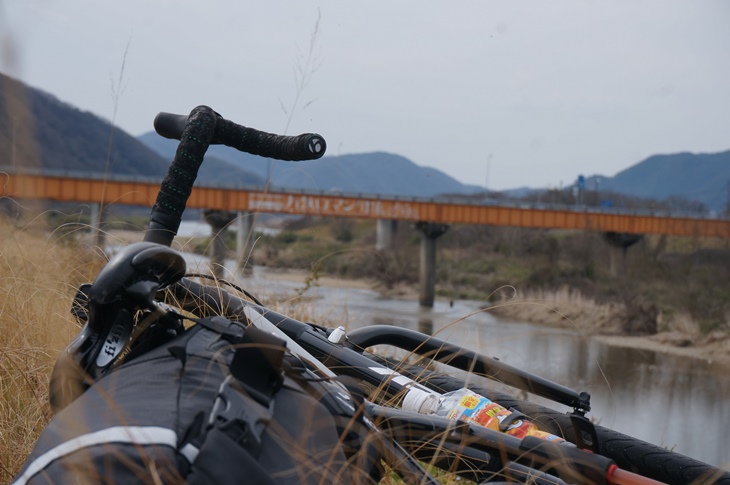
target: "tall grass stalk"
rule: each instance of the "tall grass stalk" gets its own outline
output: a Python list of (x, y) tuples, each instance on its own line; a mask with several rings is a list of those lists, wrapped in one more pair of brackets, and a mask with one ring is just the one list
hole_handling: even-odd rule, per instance
[[(108, 181), (112, 162), (112, 153), (113, 139), (116, 128), (116, 119), (120, 100), (125, 87), (123, 84), (128, 52), (131, 42), (131, 36), (126, 45), (123, 55), (117, 81), (115, 82), (114, 77), (110, 75), (110, 89), (113, 108), (111, 120), (109, 128), (109, 134), (107, 146), (107, 151), (102, 188), (101, 200), (99, 200), (99, 205), (98, 220), (92, 221), (92, 225), (101, 229), (101, 224), (104, 219), (104, 210), (106, 202), (106, 191), (107, 187), (106, 182)], [(101, 242), (97, 240), (101, 233), (93, 235), (95, 245)]]
[[(320, 32), (321, 10), (318, 10), (318, 15), (311, 33), (310, 38), (309, 46), (306, 54), (299, 52), (299, 56), (295, 65), (294, 76), (296, 89), (294, 99), (290, 108), (287, 111), (280, 99), (281, 106), (287, 117), (287, 121), (283, 134), (287, 133), (294, 115), (299, 104), (301, 96), (311, 80), (312, 76), (320, 68), (320, 61), (316, 53), (316, 47)], [(303, 107), (304, 110), (316, 100), (310, 100)]]

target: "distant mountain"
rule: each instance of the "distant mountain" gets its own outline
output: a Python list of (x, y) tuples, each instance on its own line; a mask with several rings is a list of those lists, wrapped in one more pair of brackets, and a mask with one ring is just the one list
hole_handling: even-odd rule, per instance
[[(331, 157), (326, 156), (319, 160), (297, 164), (270, 161), (216, 145), (209, 150), (212, 155), (265, 178), (270, 170), (273, 186), (331, 191), (355, 192), (428, 197), (440, 194), (476, 194), (483, 191), (482, 187), (464, 185), (436, 169), (420, 167), (407, 159), (397, 155), (379, 152)], [(723, 211), (728, 201), (730, 186), (730, 151), (713, 154), (699, 154), (685, 153), (653, 156), (612, 176), (594, 175), (586, 179), (586, 189), (617, 193), (638, 198), (665, 200), (675, 197), (681, 197), (704, 204), (710, 210)], [(174, 152), (175, 142), (163, 139), (154, 133), (148, 133), (138, 138), (155, 150), (167, 156)], [(501, 192), (506, 197), (523, 197), (540, 189), (523, 187)]]
[[(465, 185), (436, 169), (419, 166), (402, 156), (381, 152), (377, 152), (336, 156), (326, 156), (318, 160), (294, 163), (290, 162), (275, 161), (239, 152), (223, 146), (211, 146), (208, 154), (265, 178), (271, 173), (271, 185), (275, 187), (316, 190), (331, 192), (344, 192), (423, 197), (430, 197), (441, 194), (456, 194), (473, 193), (483, 191), (482, 187)], [(169, 157), (174, 153), (176, 145), (173, 140), (166, 140), (151, 132), (141, 135), (138, 139), (160, 154)]]
[[(93, 114), (81, 111), (49, 94), (26, 85), (0, 73), (0, 166), (30, 169), (48, 169), (162, 178), (168, 169), (172, 157), (163, 157), (140, 141)], [(224, 161), (210, 157), (200, 169), (198, 182), (202, 184), (222, 183), (263, 184), (264, 179), (237, 168)]]
[[(0, 73), (0, 166), (30, 169), (47, 169), (163, 178), (174, 155), (177, 143), (153, 133), (146, 134), (137, 139), (95, 115), (80, 110), (59, 100), (52, 95), (28, 86)], [(480, 189), (466, 186), (437, 170), (419, 167), (403, 157), (382, 153), (331, 157), (304, 163), (277, 162), (238, 152), (227, 147), (212, 146), (200, 170), (197, 183), (201, 185), (213, 184), (263, 186), (269, 173), (272, 173), (272, 186), (331, 191), (356, 192), (427, 197), (444, 193), (464, 193)]]
[[(93, 114), (82, 111), (61, 101), (49, 94), (33, 88), (0, 73), (0, 167), (62, 170), (142, 176), (161, 178), (168, 168), (176, 147), (176, 142), (151, 133), (135, 138)], [(252, 185), (261, 187), (270, 173), (273, 187), (297, 188), (334, 192), (346, 192), (427, 197), (443, 194), (478, 194), (484, 188), (462, 184), (439, 170), (419, 166), (402, 156), (380, 152), (324, 157), (320, 160), (296, 163), (278, 162), (235, 151), (227, 147), (211, 146), (199, 174), (198, 184)], [(700, 202), (715, 212), (724, 210), (730, 198), (730, 151), (711, 154), (684, 153), (653, 156), (611, 177), (594, 175), (586, 179), (586, 189), (612, 192), (629, 196), (662, 200), (680, 197)], [(527, 194), (531, 189), (521, 188), (504, 192), (502, 196), (515, 196)]]
[(613, 177), (592, 176), (591, 180), (598, 180), (598, 189), (612, 191), (637, 197), (664, 200), (672, 197), (679, 196), (705, 204), (710, 210), (721, 211), (727, 207), (730, 185), (730, 150), (721, 153), (707, 154), (682, 153), (667, 155), (654, 155), (618, 173)]
[(90, 113), (81, 111), (44, 92), (29, 87), (0, 73), (0, 165), (34, 169), (44, 168), (49, 169), (83, 171), (102, 173), (107, 172), (129, 175), (162, 176), (165, 172), (168, 163), (147, 147), (128, 134)]
[(431, 197), (442, 194), (469, 193), (484, 191), (480, 187), (464, 185), (440, 171), (432, 168), (421, 167), (402, 156), (380, 152), (325, 157), (315, 161), (299, 164), (289, 164), (277, 163), (273, 180), (276, 186), (289, 187), (299, 187), (329, 191), (358, 192), (388, 195)]

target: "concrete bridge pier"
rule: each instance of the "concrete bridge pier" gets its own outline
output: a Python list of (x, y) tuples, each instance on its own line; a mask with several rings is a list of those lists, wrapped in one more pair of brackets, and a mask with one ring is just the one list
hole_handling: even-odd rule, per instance
[(91, 241), (90, 243), (92, 247), (98, 247), (103, 249), (105, 244), (106, 239), (104, 229), (105, 214), (100, 203), (96, 202), (89, 204), (90, 208), (90, 223)]
[(382, 219), (378, 219), (376, 227), (376, 250), (382, 251), (392, 249), (398, 221), (396, 220)]
[(98, 239), (99, 235), (100, 215), (100, 203), (90, 203), (90, 220), (91, 242), (91, 246), (96, 246)]
[(436, 240), (448, 230), (449, 226), (445, 224), (426, 222), (417, 222), (414, 227), (424, 233), (421, 241), (420, 256), (419, 279), (419, 302), (422, 307), (432, 308), (434, 303), (435, 293), (436, 267)]
[(253, 266), (254, 262), (253, 258), (254, 226), (254, 215), (246, 211), (238, 211), (236, 221), (237, 234), (236, 241), (236, 252), (237, 256), (236, 271), (242, 274), (251, 274), (253, 271)]
[(628, 248), (640, 241), (644, 236), (640, 234), (608, 232), (603, 234), (605, 239), (609, 244), (610, 250), (610, 272), (612, 276), (617, 277), (626, 275), (626, 256)]
[(205, 210), (204, 217), (207, 223), (211, 226), (213, 234), (209, 250), (210, 265), (210, 269), (214, 277), (221, 279), (224, 277), (225, 269), (224, 263), (227, 250), (225, 242), (225, 233), (228, 226), (232, 223), (235, 218), (235, 212), (215, 210)]

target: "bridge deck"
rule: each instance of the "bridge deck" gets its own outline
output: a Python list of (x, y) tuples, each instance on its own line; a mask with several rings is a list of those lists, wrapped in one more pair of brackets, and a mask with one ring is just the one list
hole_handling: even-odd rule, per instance
[[(716, 219), (632, 213), (586, 208), (562, 208), (520, 207), (504, 205), (490, 205), (451, 201), (386, 198), (363, 196), (270, 191), (266, 192), (253, 189), (215, 188), (195, 187), (187, 207), (225, 210), (399, 220), (459, 224), (476, 224), (542, 228), (573, 229), (629, 233), (649, 233), (690, 236), (730, 238), (730, 220)], [(25, 198), (46, 199), (69, 202), (101, 202), (105, 204), (150, 206), (155, 202), (160, 182), (113, 179), (109, 180), (60, 176), (5, 173), (0, 196), (18, 199)]]

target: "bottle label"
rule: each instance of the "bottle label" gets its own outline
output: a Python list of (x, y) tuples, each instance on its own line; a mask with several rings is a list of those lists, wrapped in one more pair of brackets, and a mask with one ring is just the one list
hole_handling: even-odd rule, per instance
[[(513, 415), (511, 411), (492, 401), (487, 398), (474, 393), (470, 393), (463, 396), (456, 407), (447, 414), (450, 419), (472, 422), (491, 429), (496, 430), (500, 430), (500, 425), (508, 416)], [(563, 439), (549, 433), (541, 431), (532, 423), (523, 419), (518, 419), (509, 425), (505, 432), (518, 438), (522, 438), (528, 436), (535, 436), (550, 441), (563, 442)]]
[(467, 410), (471, 410), (475, 409), (482, 400), (476, 396), (472, 395), (464, 396), (460, 402), (460, 405), (464, 407)]
[(511, 413), (499, 405), (484, 397), (474, 394), (466, 394), (460, 401), (458, 406), (451, 411), (448, 415), (449, 419), (473, 422), (485, 427), (498, 430), (500, 420)]

